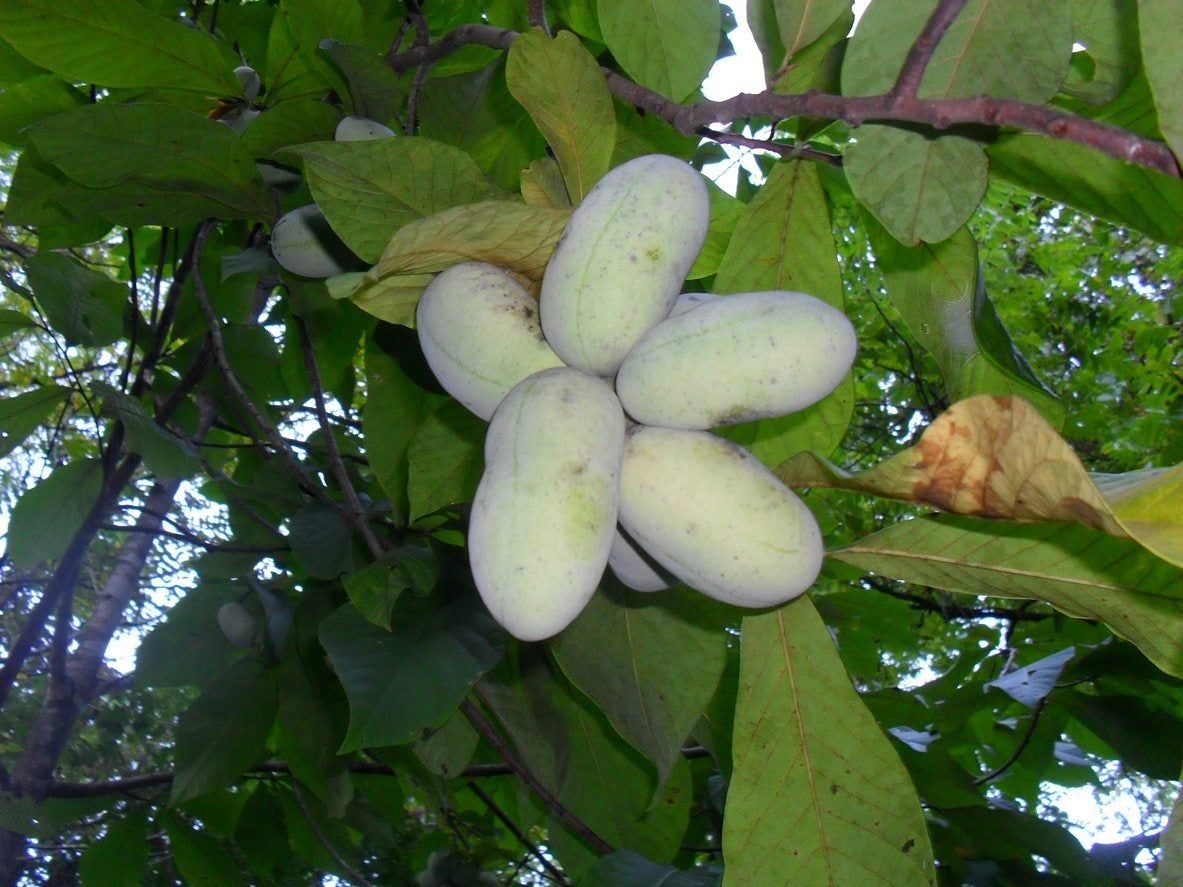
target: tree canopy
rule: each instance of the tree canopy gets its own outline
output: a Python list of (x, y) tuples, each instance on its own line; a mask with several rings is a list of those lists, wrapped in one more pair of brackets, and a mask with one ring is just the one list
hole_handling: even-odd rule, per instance
[[(746, 0), (768, 89), (717, 101), (702, 96), (703, 78), (731, 49), (735, 13), (715, 0), (3, 0), (0, 4), (0, 386), (0, 515), (0, 883), (167, 884), (1101, 884), (1183, 882), (1183, 813), (1171, 817), (1183, 758), (1183, 346), (1176, 288), (1183, 277), (1183, 4), (1177, 0), (872, 0), (856, 25), (850, 0)], [(678, 583), (654, 594), (631, 590), (607, 570), (589, 604), (551, 639), (519, 642), (494, 619), (475, 587), (467, 543), (488, 424), (441, 388), (418, 345), (415, 306), (433, 278), (463, 261), (491, 263), (535, 296), (572, 213), (611, 169), (652, 153), (685, 161), (709, 188), (709, 229), (682, 288), (687, 293), (805, 292), (846, 313), (858, 334), (858, 359), (834, 392), (799, 412), (715, 428), (802, 496), (824, 533), (826, 562), (808, 594), (776, 607), (744, 610)], [(1124, 839), (1085, 846), (1069, 792), (1088, 792), (1102, 817), (1123, 798)], [(744, 153), (734, 194), (710, 180)], [(544, 549), (554, 527), (537, 524), (526, 540)]]

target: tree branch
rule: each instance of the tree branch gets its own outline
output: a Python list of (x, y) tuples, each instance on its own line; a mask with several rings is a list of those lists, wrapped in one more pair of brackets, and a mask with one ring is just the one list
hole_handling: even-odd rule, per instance
[(1006, 772), (1016, 762), (1030, 742), (1037, 726), (1042, 712), (1046, 705), (1049, 697), (1045, 695), (1037, 701), (1032, 711), (1028, 728), (1017, 746), (1010, 756), (999, 766), (990, 772), (973, 780), (973, 785), (981, 785), (997, 778)]
[(941, 0), (909, 51), (896, 82), (890, 91), (893, 96), (915, 97), (924, 74), (937, 46), (946, 33), (954, 20), (966, 4), (968, 0)]
[(307, 806), (298, 782), (293, 782), (293, 793), (297, 804), (307, 823), (315, 836), (350, 878), (362, 887), (373, 887), (372, 883), (361, 874), (343, 855), (325, 833), (311, 813)]
[[(703, 101), (687, 105), (676, 103), (607, 69), (605, 75), (610, 90), (617, 96), (662, 119), (686, 135), (698, 134), (711, 124), (753, 117), (783, 118), (805, 116), (840, 120), (856, 126), (868, 121), (880, 121), (921, 124), (941, 131), (960, 124), (1009, 127), (1076, 143), (1121, 160), (1180, 179), (1183, 171), (1165, 143), (1140, 137), (1128, 131), (1047, 106), (985, 96), (950, 99), (920, 99), (904, 94), (850, 97), (816, 92), (782, 95), (767, 91), (757, 94), (742, 94), (723, 101)], [(387, 56), (387, 62), (395, 71), (406, 71), (425, 63), (432, 63), (471, 43), (508, 51), (518, 33), (482, 24), (465, 24), (427, 46)], [(950, 12), (955, 3), (947, 3)]]
[(469, 780), (467, 786), (511, 833), (526, 850), (537, 859), (544, 868), (548, 872), (561, 884), (570, 884), (569, 880), (521, 830), (505, 813), (488, 794), (475, 783)]

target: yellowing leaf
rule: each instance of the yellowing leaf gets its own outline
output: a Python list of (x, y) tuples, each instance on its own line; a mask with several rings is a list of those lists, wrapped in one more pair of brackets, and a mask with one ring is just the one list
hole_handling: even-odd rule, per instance
[(1068, 443), (1024, 399), (1013, 397), (978, 396), (955, 403), (924, 432), (919, 443), (855, 477), (811, 453), (801, 453), (781, 465), (777, 472), (787, 483), (797, 486), (832, 486), (922, 503), (960, 514), (1025, 521), (1067, 521), (1081, 523), (1115, 536), (1128, 537), (1179, 567), (1183, 562), (1183, 468), (1092, 479)]

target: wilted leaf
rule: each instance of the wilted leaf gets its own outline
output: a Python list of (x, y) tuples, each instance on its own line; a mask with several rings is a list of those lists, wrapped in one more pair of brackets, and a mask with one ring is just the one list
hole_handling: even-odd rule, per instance
[(1183, 571), (1158, 558), (1130, 540), (1112, 537), (1078, 524), (1044, 523), (1017, 524), (942, 514), (901, 522), (830, 553), (830, 557), (864, 570), (934, 588), (975, 595), (1041, 600), (1074, 617), (1100, 620), (1139, 647), (1150, 660), (1170, 674), (1183, 677)]
[(982, 396), (958, 402), (941, 414), (923, 434), (919, 443), (855, 477), (811, 453), (800, 453), (778, 468), (779, 475), (792, 486), (833, 486), (893, 498), (924, 503), (953, 513), (1025, 521), (1076, 521), (1112, 535), (1132, 538), (1159, 556), (1183, 567), (1183, 510), (1177, 504), (1183, 491), (1183, 466), (1121, 476), (1090, 477), (1071, 447), (1027, 402), (1019, 398)]
[(58, 559), (66, 552), (74, 535), (82, 526), (90, 510), (97, 502), (102, 487), (102, 471), (99, 460), (77, 460), (57, 468), (47, 477), (21, 495), (12, 510), (7, 533), (7, 555), (16, 567), (27, 568)]
[(506, 65), (506, 79), (510, 92), (530, 114), (555, 153), (573, 204), (578, 204), (601, 176), (608, 170), (615, 143), (615, 119), (612, 100), (598, 63), (571, 32), (563, 31), (551, 39), (538, 27), (516, 38), (511, 48)]
[(384, 554), (382, 558), (362, 569), (343, 575), (342, 580), (351, 603), (370, 621), (382, 628), (389, 628), (393, 608), (404, 591), (412, 590), (421, 596), (430, 593), (439, 577), (439, 565), (430, 548), (416, 543), (406, 543)]
[(769, 613), (744, 618), (741, 628), (741, 668), (733, 744), (734, 768), (728, 792), (723, 834), (726, 883), (878, 884), (895, 885), (936, 883), (926, 823), (916, 792), (895, 750), (853, 688), (829, 632), (807, 596)]

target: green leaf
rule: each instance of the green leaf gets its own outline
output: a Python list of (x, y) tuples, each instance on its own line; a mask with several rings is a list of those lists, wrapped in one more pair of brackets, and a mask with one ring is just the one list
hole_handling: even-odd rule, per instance
[(1177, 158), (1183, 158), (1183, 59), (1178, 51), (1177, 36), (1179, 22), (1183, 19), (1183, 0), (1138, 0), (1137, 14), (1143, 62), (1154, 98), (1162, 132)]
[(277, 18), (286, 23), (295, 49), (313, 72), (339, 95), (349, 95), (347, 82), (318, 50), (322, 42), (327, 39), (348, 44), (368, 44), (375, 33), (367, 33), (362, 6), (359, 0), (283, 0)]
[[(105, 102), (63, 113), (29, 128), (28, 136), (42, 157), (75, 181), (89, 189), (121, 188), (127, 200), (143, 198), (161, 205), (159, 223), (180, 226), (210, 217), (270, 219), (273, 209), (252, 158), (232, 129), (176, 106), (153, 103), (118, 104)], [(118, 206), (103, 216), (117, 222), (122, 221), (124, 215)], [(164, 201), (176, 203), (171, 208)]]
[(429, 771), (445, 778), (458, 778), (471, 760), (480, 740), (479, 736), (462, 712), (456, 712), (440, 727), (417, 741), (414, 746), (415, 754)]
[(19, 148), (25, 146), (27, 142), (20, 130), (39, 121), (85, 104), (87, 100), (85, 94), (52, 75), (41, 75), (22, 82), (0, 92), (0, 141)]
[[(1115, 100), (1139, 71), (1141, 59), (1139, 54), (1136, 0), (1075, 0), (1071, 5), (1074, 42), (1083, 46), (1086, 52), (1073, 54), (1073, 65), (1063, 91), (1093, 104), (1103, 104)], [(1079, 76), (1075, 61), (1085, 55), (1090, 63), (1088, 77)]]
[(508, 56), (506, 76), (509, 91), (528, 111), (554, 152), (562, 172), (572, 204), (579, 204), (591, 188), (608, 170), (615, 145), (615, 116), (611, 97), (598, 63), (571, 32), (560, 32), (552, 39), (538, 27), (515, 39)]
[[(764, 186), (742, 212), (716, 274), (715, 291), (725, 293), (779, 289), (804, 292), (845, 311), (845, 302), (830, 218), (816, 167), (811, 163), (796, 161), (776, 164)], [(832, 451), (842, 439), (853, 412), (853, 389), (848, 378), (831, 394), (805, 411), (778, 418), (747, 423), (727, 430), (725, 436), (746, 446), (765, 463), (773, 466), (801, 450)]]
[(840, 16), (849, 11), (850, 5), (846, 0), (775, 0), (774, 5), (780, 40), (785, 50), (784, 61), (792, 60), (800, 50), (818, 40)]
[(926, 824), (915, 790), (894, 749), (852, 687), (829, 632), (807, 596), (772, 612), (744, 618), (741, 629), (741, 671), (733, 743), (734, 769), (728, 792), (723, 841), (727, 883), (883, 884), (894, 885), (936, 883)]
[[(915, 338), (934, 356), (942, 372), (950, 403), (976, 394), (1017, 395), (1029, 400), (1050, 423), (1058, 428), (1064, 423), (1065, 407), (1039, 382), (998, 321), (979, 274), (977, 243), (964, 227), (942, 243), (905, 247), (870, 219), (867, 228), (891, 300)], [(989, 317), (993, 322), (988, 326), (983, 321)]]
[(168, 843), (176, 869), (185, 883), (199, 887), (242, 883), (242, 874), (237, 865), (217, 840), (208, 831), (196, 828), (178, 814), (169, 812), (161, 817), (168, 839)]
[(408, 91), (408, 85), (404, 85), (390, 67), (385, 63), (381, 53), (371, 47), (325, 39), (320, 42), (319, 49), (329, 57), (345, 78), (350, 103), (353, 115), (386, 124), (395, 121)]
[(302, 158), (312, 194), (336, 233), (356, 254), (370, 264), (378, 260), (394, 232), (408, 224), (448, 208), (498, 197), (500, 190), (487, 181), (472, 159), (456, 148), (419, 137), (399, 137), (383, 139), (345, 142), (326, 142), (297, 146), (291, 150)]
[(716, 689), (726, 661), (726, 610), (702, 596), (681, 589), (653, 594), (630, 593), (615, 585), (596, 594), (577, 619), (550, 644), (556, 659), (568, 678), (600, 707), (619, 734), (657, 766), (659, 790), (681, 756), (680, 749)]
[(241, 137), (242, 144), (253, 158), (270, 158), (284, 148), (311, 142), (324, 142), (332, 139), (340, 117), (338, 110), (322, 101), (303, 99), (285, 101), (263, 111), (247, 128)]
[(1113, 631), (1137, 645), (1147, 657), (1167, 673), (1183, 677), (1183, 571), (1153, 556), (1132, 541), (1109, 536), (1082, 525), (1047, 523), (1019, 524), (948, 515), (904, 521), (829, 554), (836, 560), (889, 577), (960, 593), (1046, 601), (1067, 615), (1104, 621)]
[(530, 206), (510, 201), (490, 201), (470, 205), (455, 207), (401, 228), (390, 241), (378, 262), (367, 274), (367, 280), (376, 281), (393, 274), (414, 274), (440, 271), (463, 261), (480, 261), (496, 264), (534, 280), (540, 279), (570, 216), (569, 209)]
[(408, 492), (411, 520), (417, 519), (449, 505), (471, 501), (484, 469), (483, 448), (486, 423), (469, 412), (457, 401), (449, 399), (437, 406), (419, 427), (407, 450), (408, 470)]
[(94, 83), (109, 87), (145, 87), (189, 90), (212, 96), (231, 96), (241, 94), (233, 69), (238, 62), (227, 46), (214, 40), (210, 35), (154, 14), (133, 0), (6, 0), (0, 8), (0, 35), (29, 59), (71, 81)]
[(128, 300), (126, 285), (90, 269), (68, 256), (58, 253), (40, 251), (25, 262), (27, 279), (52, 328), (63, 336), (69, 344), (81, 344), (90, 346), (109, 345), (123, 336), (123, 309)]
[(0, 339), (26, 329), (39, 328), (39, 324), (23, 312), (13, 309), (0, 309)]
[(196, 473), (200, 468), (195, 448), (158, 424), (140, 401), (104, 383), (96, 382), (92, 386), (95, 393), (103, 397), (103, 411), (116, 416), (123, 426), (129, 450), (142, 456), (146, 466), (157, 475), (173, 478), (182, 478)]
[(0, 399), (0, 457), (6, 456), (24, 441), (57, 408), (69, 398), (72, 389), (54, 385), (47, 385), (19, 395)]
[(330, 295), (336, 299), (348, 299), (361, 310), (388, 323), (414, 328), (417, 304), (424, 290), (433, 278), (434, 274), (393, 274), (374, 281), (368, 280), (366, 274), (358, 272), (348, 272), (329, 278), (326, 282)]
[(510, 94), (505, 79), (505, 56), (499, 56), (495, 61), (474, 72), (451, 77), (431, 77), (423, 87), (420, 117), (420, 133), (424, 136), (454, 145), (468, 153), (491, 179), (507, 190), (517, 190), (522, 172), (534, 159), (546, 154), (545, 141), (532, 120)]
[(1183, 879), (1183, 787), (1176, 796), (1168, 822), (1160, 838), (1162, 853), (1157, 872), (1160, 882), (1168, 884)]
[(439, 565), (431, 549), (421, 544), (408, 542), (384, 554), (382, 558), (360, 570), (342, 576), (342, 581), (351, 602), (368, 620), (383, 629), (389, 628), (394, 607), (402, 593), (409, 590), (421, 596), (429, 594), (434, 588), (439, 576)]
[(1125, 766), (1157, 779), (1172, 780), (1178, 775), (1179, 762), (1183, 756), (1183, 721), (1169, 712), (1151, 705), (1140, 697), (1129, 695), (1090, 695), (1074, 693), (1066, 695), (1061, 703), (1070, 711), (1073, 717), (1109, 745)]
[(136, 652), (136, 681), (142, 687), (177, 687), (199, 685), (225, 670), (243, 652), (229, 641), (218, 627), (217, 613), (222, 604), (241, 601), (244, 606), (252, 606), (252, 597), (244, 599), (244, 588), (236, 585), (218, 585), (207, 583), (187, 592), (179, 602), (171, 607), (165, 620), (154, 627), (145, 635)]
[(719, 270), (737, 225), (744, 214), (745, 204), (707, 180), (711, 211), (711, 218), (705, 242), (687, 276), (689, 280), (696, 280), (716, 274)]
[(288, 536), (293, 555), (301, 567), (311, 576), (323, 579), (333, 579), (348, 568), (351, 557), (352, 529), (337, 512), (320, 502), (313, 502), (291, 516)]
[(170, 795), (170, 804), (175, 805), (234, 783), (246, 769), (266, 757), (268, 737), (276, 716), (278, 703), (277, 685), (274, 674), (256, 658), (244, 658), (210, 681), (199, 696), (180, 717), (176, 737), (176, 772)]
[(455, 711), (461, 699), (484, 672), (495, 666), (503, 654), (504, 635), (473, 592), (443, 600), (440, 594), (423, 599), (405, 595), (397, 603), (390, 632), (376, 627), (351, 605), (345, 605), (321, 623), (320, 638), (345, 689), (350, 705), (350, 726), (340, 751), (345, 752), (369, 746), (397, 745), (412, 742), (424, 729), (439, 727)]
[(597, 0), (598, 17), (605, 41), (613, 56), (635, 81), (677, 101), (685, 99), (699, 87), (713, 64), (721, 30), (720, 8), (716, 0), (649, 0), (639, 3), (629, 0)]
[[(985, 95), (1039, 103), (1054, 95), (1067, 76), (1072, 47), (1071, 3), (1046, 4), (1040, 0), (969, 0), (938, 44), (927, 67), (918, 92), (919, 98), (949, 98)], [(843, 95), (873, 95), (887, 92), (896, 80), (908, 52), (934, 10), (938, 0), (916, 0), (907, 4), (872, 4), (862, 18), (846, 50), (842, 72)]]
[(999, 138), (987, 150), (991, 174), (1026, 190), (1049, 197), (1082, 211), (1122, 225), (1128, 225), (1162, 242), (1183, 245), (1183, 181), (1099, 153), (1086, 147), (1050, 137), (1028, 134), (1009, 134)]
[(37, 229), (39, 250), (43, 251), (91, 243), (103, 237), (111, 227), (111, 223), (100, 217), (97, 213), (134, 209), (117, 189), (86, 189), (72, 181), (39, 157), (35, 149), (28, 147), (21, 152), (12, 179), (5, 211), (5, 223), (31, 226)]
[(628, 885), (632, 887), (722, 887), (722, 873), (715, 867), (696, 867), (683, 872), (673, 867), (656, 863), (637, 853), (621, 849), (595, 861), (578, 882), (578, 887), (610, 887), (614, 885)]
[(986, 157), (981, 146), (971, 140), (955, 136), (928, 137), (910, 130), (885, 125), (869, 124), (856, 128), (854, 143), (847, 148), (844, 157), (844, 169), (853, 194), (897, 240), (912, 247), (921, 241), (937, 243), (953, 235), (970, 218), (985, 192), (988, 178)]
[(103, 837), (88, 848), (79, 859), (79, 873), (83, 887), (125, 887), (129, 884), (139, 884), (146, 878), (148, 863), (148, 845), (146, 836), (147, 818), (147, 807), (140, 805), (111, 823)]
[(58, 559), (66, 552), (75, 534), (81, 529), (88, 514), (97, 501), (102, 487), (102, 469), (99, 460), (83, 459), (55, 468), (50, 475), (22, 494), (12, 510), (7, 533), (7, 555), (17, 568), (27, 568)]

